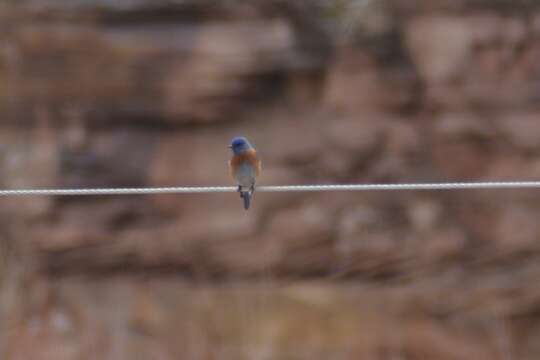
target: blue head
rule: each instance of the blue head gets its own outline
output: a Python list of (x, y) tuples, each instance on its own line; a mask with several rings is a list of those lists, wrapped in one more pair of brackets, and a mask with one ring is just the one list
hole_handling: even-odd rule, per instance
[(250, 149), (252, 149), (251, 145), (245, 137), (237, 137), (233, 138), (230, 145), (229, 146), (232, 150), (235, 155), (237, 155), (241, 154)]

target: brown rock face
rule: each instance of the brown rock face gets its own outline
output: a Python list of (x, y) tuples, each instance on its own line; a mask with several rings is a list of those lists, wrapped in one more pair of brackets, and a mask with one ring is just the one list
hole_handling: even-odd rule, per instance
[[(0, 183), (2, 188), (185, 186), (233, 185), (227, 170), (228, 143), (233, 136), (245, 135), (254, 143), (264, 163), (260, 184), (369, 183), (539, 179), (540, 167), (540, 7), (537, 1), (457, 1), (453, 0), (307, 1), (24, 0), (0, 2)], [(9, 359), (473, 359), (536, 359), (540, 357), (540, 265), (539, 192), (532, 190), (437, 192), (395, 192), (255, 193), (253, 207), (246, 213), (237, 194), (0, 198), (0, 359)]]

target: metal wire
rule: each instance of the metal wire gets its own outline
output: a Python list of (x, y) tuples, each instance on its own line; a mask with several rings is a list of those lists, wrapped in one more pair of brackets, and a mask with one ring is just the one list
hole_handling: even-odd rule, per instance
[[(333, 184), (325, 185), (298, 185), (276, 186), (259, 186), (256, 188), (257, 192), (302, 192), (311, 191), (377, 191), (400, 190), (450, 190), (473, 189), (495, 189), (540, 188), (540, 181), (515, 181), (513, 182), (466, 182), (444, 183), (420, 183), (398, 184), (351, 184), (337, 185)], [(167, 187), (145, 188), (111, 188), (67, 189), (32, 189), (10, 190), (0, 190), (0, 196), (29, 196), (33, 195), (52, 196), (108, 195), (125, 195), (158, 194), (203, 193), (217, 193), (236, 192), (238, 187), (230, 186), (215, 186), (211, 187)]]

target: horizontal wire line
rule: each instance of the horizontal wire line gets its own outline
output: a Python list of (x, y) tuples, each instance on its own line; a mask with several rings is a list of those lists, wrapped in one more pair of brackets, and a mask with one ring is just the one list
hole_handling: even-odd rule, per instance
[[(334, 184), (324, 185), (296, 185), (274, 186), (259, 186), (256, 188), (257, 192), (287, 192), (330, 191), (371, 191), (394, 190), (449, 190), (472, 189), (495, 189), (540, 188), (540, 181), (514, 181), (512, 182), (465, 182), (443, 183), (420, 183), (398, 184), (350, 184), (338, 185)], [(192, 193), (219, 193), (236, 192), (238, 187), (230, 186), (220, 186), (198, 187), (192, 187), (117, 188), (46, 189), (0, 190), (0, 196), (29, 196), (33, 195), (56, 196), (101, 195), (126, 195), (149, 194), (169, 194)]]

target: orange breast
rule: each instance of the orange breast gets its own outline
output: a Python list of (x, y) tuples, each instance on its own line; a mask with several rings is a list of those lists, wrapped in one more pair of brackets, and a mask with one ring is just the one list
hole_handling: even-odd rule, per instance
[(256, 175), (259, 176), (261, 169), (261, 163), (257, 156), (255, 149), (251, 149), (241, 154), (233, 156), (230, 162), (230, 167), (232, 174), (239, 168), (242, 163), (248, 163), (256, 168)]

